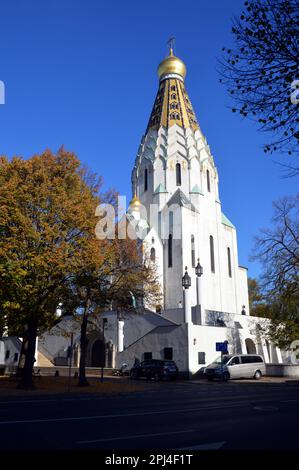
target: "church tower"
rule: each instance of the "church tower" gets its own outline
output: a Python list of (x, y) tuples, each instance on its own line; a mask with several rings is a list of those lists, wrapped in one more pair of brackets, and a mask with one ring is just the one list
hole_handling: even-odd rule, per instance
[[(147, 234), (144, 240), (144, 250), (148, 252), (150, 258), (158, 267), (164, 299), (163, 310), (180, 308), (183, 302), (182, 279), (186, 266), (191, 277), (190, 297), (192, 307), (200, 303), (202, 315), (206, 312), (248, 313), (247, 269), (239, 267), (238, 262), (236, 231), (233, 225), (222, 212), (218, 189), (218, 175), (216, 166), (207, 141), (201, 130), (185, 86), (186, 67), (182, 60), (175, 56), (171, 47), (169, 54), (158, 66), (159, 86), (147, 127), (139, 148), (132, 173), (132, 190), (134, 197), (129, 211), (133, 217), (140, 210), (139, 218), (145, 219), (148, 225)], [(199, 301), (198, 296), (195, 268), (199, 260), (203, 268)]]

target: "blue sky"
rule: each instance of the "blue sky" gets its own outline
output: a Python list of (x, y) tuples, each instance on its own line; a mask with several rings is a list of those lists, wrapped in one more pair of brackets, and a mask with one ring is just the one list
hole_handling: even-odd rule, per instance
[(0, 6), (0, 78), (6, 85), (6, 104), (0, 106), (0, 154), (10, 156), (21, 155), (26, 158), (47, 148), (55, 151), (62, 145), (76, 153), (83, 162), (105, 178), (105, 188), (114, 187), (129, 198), (131, 170), (142, 135), (146, 127), (158, 84), (156, 68), (167, 52), (166, 41), (171, 35), (176, 37), (176, 53), (187, 65), (186, 85), (202, 129), (208, 140), (219, 172), (222, 209), (238, 229), (239, 263), (249, 267), (249, 276), (257, 276), (260, 270), (259, 265), (247, 260), (253, 246), (253, 237), (261, 227), (268, 225), (272, 212), (272, 201), (282, 196), (295, 193), (298, 187), (298, 179), (284, 179), (281, 170), (260, 148), (269, 136), (257, 132), (256, 125), (233, 114), (228, 108), (230, 101), (225, 89), (219, 82), (216, 70), (216, 60), (223, 46), (231, 45), (231, 18), (241, 12), (243, 2), (238, 0), (151, 1), (51, 0), (2, 0)]

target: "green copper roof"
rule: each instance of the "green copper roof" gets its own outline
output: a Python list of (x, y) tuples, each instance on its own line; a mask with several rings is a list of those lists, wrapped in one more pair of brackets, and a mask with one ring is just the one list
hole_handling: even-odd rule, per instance
[(159, 184), (155, 191), (155, 194), (162, 193), (167, 193), (167, 192), (163, 184)]
[(234, 229), (235, 229), (234, 225), (231, 222), (224, 214), (223, 212), (222, 215), (222, 224), (223, 224)]
[(199, 194), (203, 194), (200, 189), (198, 185), (197, 184), (192, 188), (191, 193)]

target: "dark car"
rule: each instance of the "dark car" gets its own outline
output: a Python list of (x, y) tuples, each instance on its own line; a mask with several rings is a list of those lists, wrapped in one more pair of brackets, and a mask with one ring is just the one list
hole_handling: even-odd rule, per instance
[(124, 362), (120, 368), (115, 370), (113, 373), (114, 376), (128, 376), (130, 375), (130, 371), (129, 366), (125, 363)]
[(141, 378), (145, 378), (149, 380), (152, 378), (157, 381), (165, 379), (175, 380), (178, 376), (178, 368), (173, 360), (163, 360), (153, 359), (141, 362), (141, 364), (133, 367), (130, 372), (130, 377), (134, 379)]

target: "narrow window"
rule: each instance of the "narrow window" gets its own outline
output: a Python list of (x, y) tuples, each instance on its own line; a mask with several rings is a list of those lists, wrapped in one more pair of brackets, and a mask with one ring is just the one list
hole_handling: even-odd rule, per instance
[(172, 250), (172, 234), (170, 234), (168, 240), (168, 267), (172, 267), (173, 263)]
[(152, 247), (150, 253), (150, 257), (151, 261), (155, 261), (156, 256), (155, 252), (155, 248)]
[(144, 191), (147, 191), (148, 187), (148, 171), (149, 170), (145, 169), (144, 176)]
[(153, 359), (152, 358), (152, 352), (144, 352), (144, 361), (149, 360)]
[(6, 350), (5, 359), (9, 359), (10, 355), (10, 350)]
[(180, 163), (177, 163), (176, 166), (176, 184), (177, 186), (181, 186), (181, 167)]
[(171, 210), (169, 213), (169, 233), (173, 233), (173, 213)]
[(204, 364), (206, 363), (205, 356), (205, 352), (198, 352), (198, 364)]
[(210, 182), (210, 173), (208, 169), (206, 173), (207, 177), (207, 189), (209, 193), (211, 191)]
[(231, 254), (229, 246), (227, 249), (228, 268), (228, 271), (229, 277), (232, 277), (232, 273), (231, 258)]
[(173, 358), (173, 348), (165, 347), (164, 350), (164, 359), (167, 360), (172, 360)]
[(195, 267), (195, 246), (194, 235), (191, 235), (191, 257), (192, 267)]
[(214, 248), (214, 243), (213, 236), (210, 236), (210, 254), (211, 270), (212, 273), (215, 273), (215, 265)]
[(19, 357), (18, 353), (15, 353), (14, 356), (14, 362), (17, 362), (18, 361), (18, 357)]

